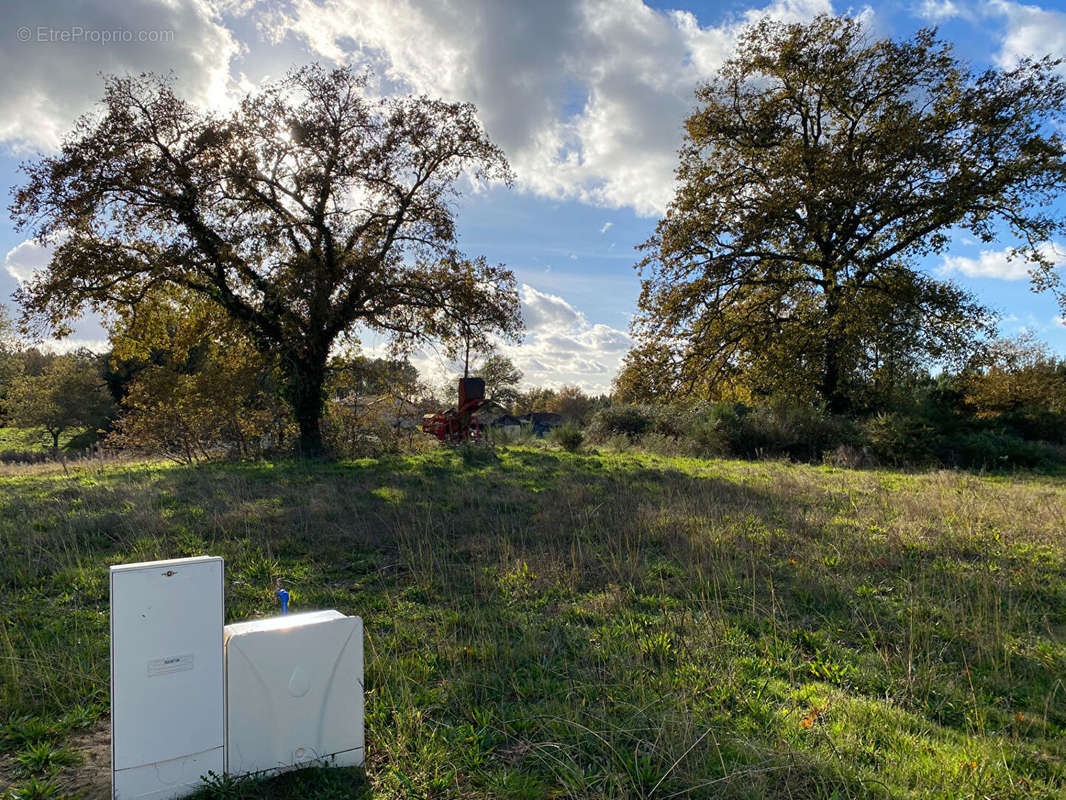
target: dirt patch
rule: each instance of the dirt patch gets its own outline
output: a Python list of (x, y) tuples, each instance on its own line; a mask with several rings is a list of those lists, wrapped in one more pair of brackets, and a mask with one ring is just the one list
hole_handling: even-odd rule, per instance
[[(77, 732), (56, 743), (70, 747), (82, 757), (82, 764), (61, 769), (54, 777), (64, 796), (73, 796), (83, 800), (110, 800), (110, 739), (109, 720), (105, 717), (88, 729)], [(7, 790), (16, 786), (22, 781), (22, 777), (16, 777), (16, 763), (13, 756), (0, 754), (0, 796), (4, 796)]]
[(8, 756), (0, 754), (0, 797), (8, 789), (14, 785), (13, 771), (14, 761)]
[(82, 755), (84, 760), (82, 764), (63, 770), (58, 777), (59, 782), (65, 792), (77, 797), (81, 800), (108, 800), (111, 796), (110, 738), (109, 719), (99, 720), (91, 729), (76, 733), (67, 740), (67, 744)]

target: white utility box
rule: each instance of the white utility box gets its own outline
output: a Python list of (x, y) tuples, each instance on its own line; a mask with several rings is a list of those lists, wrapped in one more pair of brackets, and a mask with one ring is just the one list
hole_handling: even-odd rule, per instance
[(209, 770), (221, 775), (224, 768), (224, 681), (222, 627), (224, 620), (223, 559), (210, 556), (114, 566), (110, 568), (111, 621), (111, 654), (112, 796), (115, 800), (146, 798), (164, 800), (192, 793)]
[(227, 694), (227, 773), (238, 775), (268, 771), (278, 772), (320, 761), (336, 766), (358, 766), (364, 761), (363, 621), (332, 610), (289, 615), (228, 625), (224, 630)]

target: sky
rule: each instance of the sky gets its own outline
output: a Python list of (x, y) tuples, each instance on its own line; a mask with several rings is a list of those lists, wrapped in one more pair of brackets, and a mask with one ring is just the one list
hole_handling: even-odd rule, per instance
[[(768, 3), (615, 0), (192, 0), (0, 0), (0, 186), (20, 184), (19, 163), (55, 151), (73, 121), (102, 96), (102, 74), (172, 72), (182, 95), (204, 106), (223, 110), (260, 84), (280, 77), (291, 67), (312, 62), (369, 65), (381, 93), (410, 92), (474, 103), (491, 138), (504, 149), (516, 174), (515, 186), (467, 187), (456, 208), (460, 248), (513, 268), (519, 283), (526, 334), (522, 344), (503, 348), (524, 373), (526, 385), (577, 385), (591, 392), (606, 392), (630, 341), (627, 330), (638, 300), (637, 246), (648, 238), (671, 198), (683, 120), (695, 109), (694, 90), (728, 57), (743, 26), (764, 17), (797, 22), (822, 13), (860, 14), (879, 36), (904, 37), (933, 24), (974, 67), (1011, 66), (1022, 56), (1066, 56), (1066, 2), (1032, 5), (1004, 0), (897, 0), (850, 6), (823, 0), (772, 0)], [(945, 253), (922, 264), (931, 275), (956, 281), (1002, 315), (1001, 334), (1032, 333), (1066, 356), (1066, 324), (1053, 297), (1031, 292), (1024, 263), (1005, 259), (1011, 240), (980, 244), (960, 233)], [(14, 310), (11, 292), (48, 261), (48, 252), (19, 232), (5, 214), (0, 216), (0, 297)], [(95, 318), (80, 321), (72, 337), (55, 346), (107, 349), (106, 332)], [(415, 362), (428, 376), (448, 368), (439, 355), (427, 350)], [(378, 353), (385, 343), (373, 335), (362, 335), (364, 348)], [(1047, 245), (1066, 262), (1066, 241)]]

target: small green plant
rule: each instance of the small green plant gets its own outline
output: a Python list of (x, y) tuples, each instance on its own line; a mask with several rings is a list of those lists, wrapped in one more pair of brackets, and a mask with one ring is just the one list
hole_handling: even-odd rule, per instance
[(536, 576), (525, 561), (524, 561), (512, 570), (501, 575), (498, 580), (498, 588), (507, 596), (516, 599), (528, 598), (533, 595)]
[(76, 705), (64, 713), (60, 720), (60, 726), (65, 730), (71, 730), (84, 728), (93, 724), (104, 712), (103, 706), (95, 704), (88, 705)]
[(579, 450), (585, 439), (585, 435), (582, 429), (576, 424), (572, 422), (567, 422), (553, 430), (550, 435), (550, 439), (568, 452), (575, 452)]
[(362, 770), (353, 768), (335, 768), (325, 764), (288, 772), (274, 777), (248, 776), (236, 777), (209, 772), (200, 788), (189, 800), (368, 800), (369, 792)]
[(641, 651), (644, 657), (658, 664), (662, 664), (668, 661), (674, 654), (674, 644), (673, 637), (670, 631), (657, 631), (645, 635), (640, 642)]
[(826, 652), (819, 652), (808, 663), (808, 671), (812, 678), (830, 683), (839, 685), (845, 683), (851, 672), (850, 667), (836, 660)]
[(30, 744), (55, 737), (58, 733), (58, 729), (55, 723), (33, 715), (11, 716), (7, 722), (0, 726), (0, 752), (18, 750)]
[(18, 753), (14, 757), (18, 772), (25, 775), (30, 774), (34, 775), (51, 774), (65, 767), (77, 765), (82, 761), (81, 755), (65, 745), (57, 745), (45, 739), (31, 744), (25, 749)]
[(196, 800), (243, 800), (252, 796), (258, 782), (253, 776), (234, 776), (227, 774), (218, 774), (210, 770), (207, 775), (203, 777), (203, 786), (192, 796)]
[(10, 788), (4, 795), (0, 795), (5, 800), (62, 800), (65, 796), (62, 788), (53, 777), (43, 778), (32, 776), (25, 781)]

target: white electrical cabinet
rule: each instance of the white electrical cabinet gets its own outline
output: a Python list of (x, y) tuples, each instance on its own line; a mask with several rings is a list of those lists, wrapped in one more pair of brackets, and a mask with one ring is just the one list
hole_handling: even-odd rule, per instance
[(110, 568), (111, 630), (112, 798), (116, 800), (139, 798), (166, 800), (191, 793), (210, 770), (221, 775), (224, 769), (224, 678), (222, 628), (224, 620), (223, 559), (207, 556), (115, 566)]
[(363, 764), (364, 747), (363, 688), (363, 635), (361, 618), (345, 616), (336, 611), (316, 611), (228, 625), (224, 630), (227, 695), (227, 772), (234, 775), (283, 770), (320, 761), (336, 766), (355, 766)]

